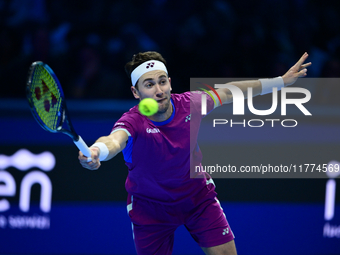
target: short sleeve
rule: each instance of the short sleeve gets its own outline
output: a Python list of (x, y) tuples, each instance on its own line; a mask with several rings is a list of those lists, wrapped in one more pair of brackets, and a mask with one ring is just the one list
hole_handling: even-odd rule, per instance
[(135, 123), (136, 121), (136, 119), (131, 116), (127, 113), (126, 113), (122, 115), (122, 116), (114, 125), (112, 129), (111, 134), (118, 131), (119, 130), (126, 132), (129, 137), (134, 137), (136, 133), (136, 131), (134, 127), (135, 127), (139, 126)]
[(126, 146), (122, 151), (124, 158), (127, 163), (132, 163), (132, 149), (134, 141), (137, 137), (138, 133), (138, 129), (141, 125), (142, 124), (137, 122), (141, 120), (138, 118), (138, 114), (132, 108), (130, 111), (122, 115), (122, 116), (115, 124), (111, 132), (111, 134), (120, 130), (126, 132), (128, 136), (128, 140)]
[(208, 115), (214, 108), (214, 101), (211, 97), (210, 95), (203, 91), (192, 91), (190, 92), (190, 111), (200, 113), (203, 117), (205, 116), (201, 114), (202, 110), (202, 101), (205, 99), (201, 96), (203, 95), (206, 95), (206, 111)]

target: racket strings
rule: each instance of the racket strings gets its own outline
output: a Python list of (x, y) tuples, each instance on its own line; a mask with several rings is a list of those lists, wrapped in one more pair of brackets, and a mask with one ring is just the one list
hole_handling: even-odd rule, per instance
[(55, 131), (60, 121), (61, 113), (61, 106), (62, 98), (60, 94), (58, 86), (55, 80), (43, 66), (37, 65), (35, 68), (33, 76), (31, 82), (31, 87), (32, 101), (35, 108), (36, 113), (41, 120), (48, 128)]

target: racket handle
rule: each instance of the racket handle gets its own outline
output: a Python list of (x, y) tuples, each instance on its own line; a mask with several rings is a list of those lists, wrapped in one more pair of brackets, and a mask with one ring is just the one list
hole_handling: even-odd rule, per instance
[(78, 136), (78, 141), (74, 141), (75, 144), (78, 148), (84, 155), (84, 156), (88, 157), (87, 161), (90, 162), (92, 160), (91, 157), (91, 152), (89, 148), (82, 138), (80, 137), (82, 136)]

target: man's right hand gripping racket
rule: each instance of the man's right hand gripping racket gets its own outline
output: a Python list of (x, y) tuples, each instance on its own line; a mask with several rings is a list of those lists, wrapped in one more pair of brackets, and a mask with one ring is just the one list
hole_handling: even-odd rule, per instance
[(46, 64), (42, 62), (33, 62), (30, 67), (26, 89), (26, 94), (32, 114), (40, 126), (47, 131), (53, 133), (62, 133), (70, 136), (75, 144), (84, 155), (88, 157), (88, 161), (91, 161), (91, 151), (83, 140), (75, 131), (68, 115), (63, 90), (57, 77), (50, 67)]

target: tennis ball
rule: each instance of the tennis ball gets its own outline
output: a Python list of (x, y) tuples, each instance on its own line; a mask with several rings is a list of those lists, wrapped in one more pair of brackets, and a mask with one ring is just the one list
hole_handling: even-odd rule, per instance
[(141, 100), (139, 104), (138, 108), (141, 114), (145, 115), (146, 116), (151, 116), (158, 112), (158, 105), (157, 101), (151, 98), (146, 98), (142, 100)]

